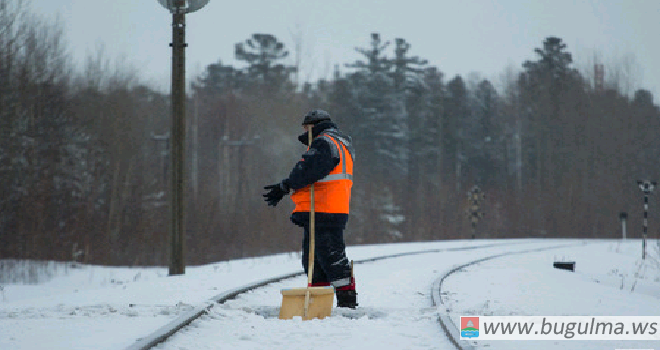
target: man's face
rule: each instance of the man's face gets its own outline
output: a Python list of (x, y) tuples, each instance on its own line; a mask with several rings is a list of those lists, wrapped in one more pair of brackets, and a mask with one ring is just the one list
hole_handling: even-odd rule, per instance
[(313, 127), (313, 125), (311, 124), (304, 124), (306, 125), (302, 125), (303, 130), (308, 133)]

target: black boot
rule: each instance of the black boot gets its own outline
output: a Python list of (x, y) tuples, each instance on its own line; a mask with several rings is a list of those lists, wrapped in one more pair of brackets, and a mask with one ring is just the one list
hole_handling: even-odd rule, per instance
[(349, 308), (354, 309), (358, 306), (357, 299), (357, 294), (355, 290), (336, 290), (335, 292), (337, 299), (337, 307), (345, 307)]

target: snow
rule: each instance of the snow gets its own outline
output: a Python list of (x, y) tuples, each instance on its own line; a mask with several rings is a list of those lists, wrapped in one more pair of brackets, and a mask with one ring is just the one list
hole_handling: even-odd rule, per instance
[[(660, 316), (660, 272), (656, 259), (641, 260), (641, 242), (637, 240), (501, 240), (449, 241), (348, 247), (349, 258), (358, 261), (379, 256), (435, 249), (439, 251), (355, 264), (359, 306), (355, 311), (333, 310), (333, 315), (323, 320), (277, 320), (277, 310), (281, 302), (280, 289), (305, 286), (306, 277), (302, 276), (275, 283), (222, 304), (217, 304), (204, 316), (176, 334), (156, 349), (367, 349), (454, 349), (437, 322), (438, 316), (446, 313), (458, 325), (460, 315), (587, 315)], [(187, 268), (184, 276), (167, 277), (167, 268), (78, 266), (48, 264), (51, 276), (36, 284), (3, 283), (0, 293), (0, 350), (124, 349), (197, 306), (204, 305), (223, 292), (275, 276), (301, 271), (300, 254), (290, 253), (258, 258), (237, 260)], [(474, 341), (469, 343), (479, 349), (614, 349), (621, 348), (660, 349), (658, 342), (612, 341), (586, 342), (582, 341)], [(433, 282), (455, 267), (486, 257), (494, 258), (461, 269), (444, 280), (442, 287), (442, 305), (433, 307), (431, 293)], [(559, 260), (576, 261), (576, 272), (553, 269), (552, 262)], [(658, 257), (652, 249), (649, 257)]]

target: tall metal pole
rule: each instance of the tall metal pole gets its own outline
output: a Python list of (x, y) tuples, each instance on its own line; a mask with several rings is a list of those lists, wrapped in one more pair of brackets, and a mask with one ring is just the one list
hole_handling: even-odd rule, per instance
[(642, 259), (644, 260), (646, 256), (646, 245), (647, 237), (648, 215), (648, 194), (649, 193), (645, 192), (644, 199), (644, 211), (643, 228), (643, 232), (642, 253)]
[(648, 216), (648, 197), (653, 191), (656, 185), (657, 187), (657, 182), (653, 181), (643, 180), (645, 181), (638, 181), (639, 188), (643, 191), (644, 195), (644, 210), (643, 231), (642, 254), (643, 261), (646, 257), (647, 236)]
[(184, 225), (185, 221), (184, 200), (185, 176), (184, 172), (185, 140), (186, 129), (185, 118), (185, 50), (185, 13), (184, 9), (185, 1), (176, 0), (176, 8), (173, 12), (172, 33), (173, 40), (171, 44), (172, 50), (171, 102), (172, 106), (172, 147), (171, 206), (171, 227), (170, 231), (171, 255), (169, 271), (169, 275), (180, 275), (185, 273), (185, 258), (184, 254), (185, 240), (185, 232)]

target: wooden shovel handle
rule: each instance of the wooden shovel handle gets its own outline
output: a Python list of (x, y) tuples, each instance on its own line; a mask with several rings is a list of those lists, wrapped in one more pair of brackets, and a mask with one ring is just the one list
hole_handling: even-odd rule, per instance
[[(309, 256), (308, 265), (308, 288), (312, 282), (313, 271), (314, 267), (315, 254), (315, 207), (314, 203), (315, 199), (314, 190), (314, 184), (311, 184), (310, 189), (311, 202), (310, 213), (309, 245), (308, 256)], [(306, 293), (305, 297), (304, 310), (304, 315), (305, 319), (308, 315), (310, 293), (309, 288)], [(311, 147), (312, 139), (312, 128), (309, 128), (308, 133), (308, 146)]]
[(312, 283), (312, 278), (314, 266), (315, 254), (315, 223), (314, 212), (315, 214), (314, 207), (314, 186), (312, 183), (310, 193), (311, 191), (311, 201), (310, 218), (309, 241), (309, 250), (308, 273), (308, 285)]
[[(311, 200), (310, 215), (309, 245), (309, 249), (308, 253), (309, 257), (308, 266), (308, 285), (312, 284), (312, 279), (314, 266), (315, 254), (315, 203), (314, 183), (310, 187)], [(308, 146), (311, 147), (312, 139), (312, 128), (309, 128), (308, 133)]]

